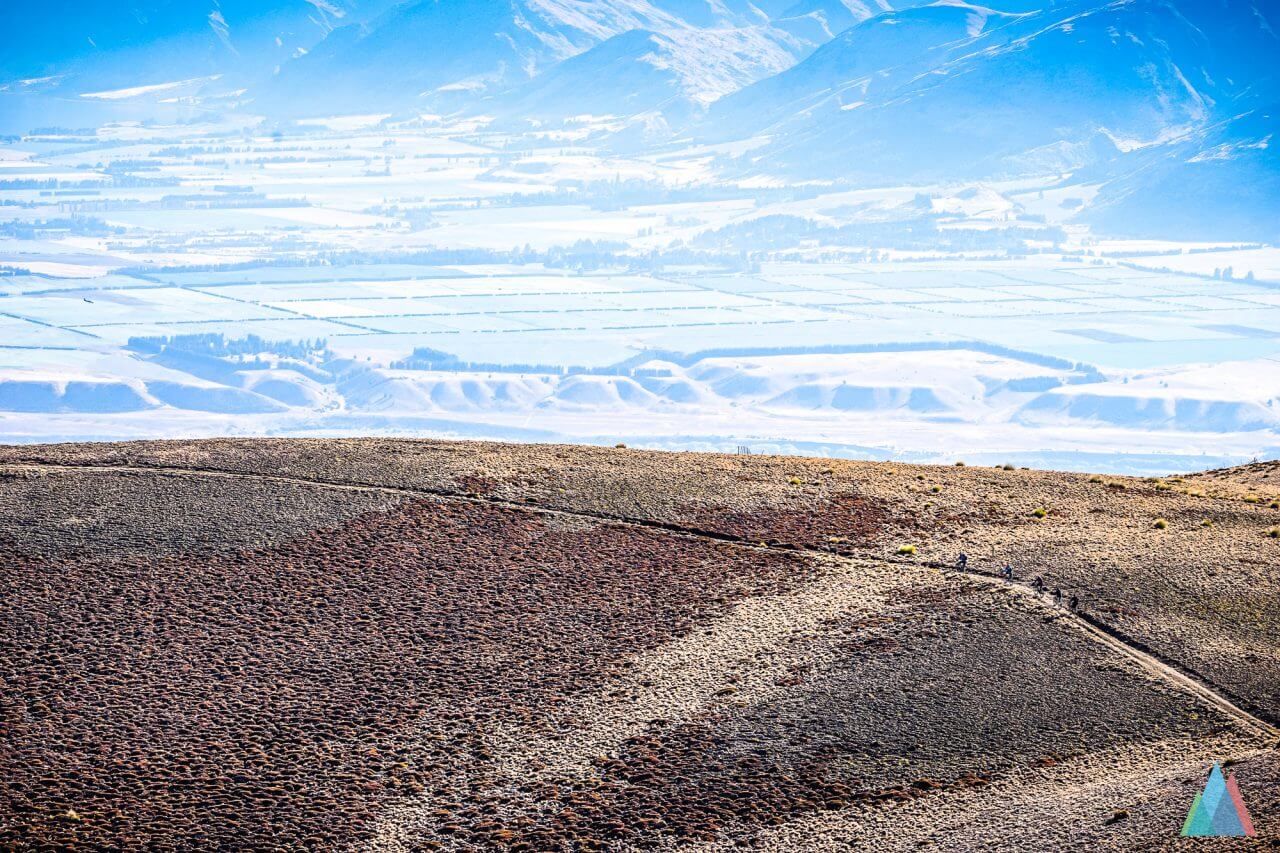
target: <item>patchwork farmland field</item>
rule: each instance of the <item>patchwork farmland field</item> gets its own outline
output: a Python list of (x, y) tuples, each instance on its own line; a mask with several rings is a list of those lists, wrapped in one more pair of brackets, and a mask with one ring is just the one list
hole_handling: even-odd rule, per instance
[(728, 449), (735, 447), (860, 458), (955, 459), (1155, 473), (1203, 468), (1270, 454), (1280, 446), (1275, 361), (1280, 348), (1280, 306), (1266, 246), (1101, 242), (1039, 202), (1045, 183), (884, 189), (776, 188), (716, 183), (701, 151), (630, 157), (592, 148), (590, 124), (579, 139), (522, 135), (477, 125), (374, 120), (298, 126), (268, 136), (232, 122), (170, 128), (122, 125), (25, 137), (0, 145), (0, 264), (10, 272), (0, 278), (0, 432), (11, 441), (216, 434), (430, 434)]

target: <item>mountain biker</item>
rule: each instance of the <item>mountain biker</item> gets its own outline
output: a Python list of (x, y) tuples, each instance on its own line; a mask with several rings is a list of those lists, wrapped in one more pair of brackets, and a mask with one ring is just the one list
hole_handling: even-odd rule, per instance
[(1006, 562), (1004, 565), (1002, 572), (1003, 577), (1007, 580), (1012, 581), (1014, 576), (1012, 567), (1010, 563)]
[(1045, 584), (1042, 576), (1037, 576), (1034, 580), (1032, 584), (1033, 589), (1039, 594), (1043, 593), (1045, 588)]
[(1079, 607), (1079, 599), (1077, 595), (1073, 593), (1070, 599), (1068, 604), (1069, 610), (1073, 612), (1077, 612)]
[(1060, 609), (1062, 602), (1062, 592), (1059, 587), (1055, 587), (1052, 594), (1053, 596), (1054, 605), (1055, 609)]
[(966, 553), (962, 552), (958, 555), (957, 564), (957, 568), (962, 571), (967, 570), (968, 557)]

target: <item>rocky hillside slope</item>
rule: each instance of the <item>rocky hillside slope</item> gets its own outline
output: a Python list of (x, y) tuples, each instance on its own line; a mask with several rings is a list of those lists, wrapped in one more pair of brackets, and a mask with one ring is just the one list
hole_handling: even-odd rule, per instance
[[(1123, 850), (1171, 845), (1213, 761), (1230, 761), (1261, 837), (1280, 838), (1280, 601), (1280, 487), (1252, 469), (1154, 481), (1018, 470), (550, 446), (379, 440), (222, 440), (0, 448), (0, 792), (0, 846), (187, 849), (201, 847), (423, 850), (760, 849), (1062, 849), (1091, 843)], [(1032, 587), (1063, 590), (1063, 607)], [(966, 572), (950, 569), (959, 551), (970, 555)]]

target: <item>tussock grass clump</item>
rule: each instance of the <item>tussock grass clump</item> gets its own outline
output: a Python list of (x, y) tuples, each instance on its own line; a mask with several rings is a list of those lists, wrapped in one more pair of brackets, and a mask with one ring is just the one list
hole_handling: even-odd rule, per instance
[(1280, 500), (1274, 500), (1270, 502), (1269, 507), (1271, 509), (1280, 509)]
[(1098, 475), (1092, 475), (1088, 478), (1088, 482), (1094, 484), (1102, 484), (1104, 481), (1102, 477)]
[(795, 486), (802, 485), (803, 481), (798, 477), (793, 476), (788, 479), (789, 484)]
[(1047, 517), (1048, 511), (1042, 507), (1038, 507), (1031, 512), (1031, 515), (1034, 517), (1040, 519)]
[(1011, 464), (1005, 464), (1001, 466), (997, 466), (1002, 470), (1007, 471), (1012, 471), (1016, 470), (1015, 466)]
[(1161, 481), (1157, 481), (1154, 488), (1158, 491), (1168, 491), (1172, 489), (1172, 486), (1168, 483)]
[(942, 490), (941, 486), (937, 485), (933, 485), (930, 490), (931, 492), (936, 494), (941, 492)]
[(963, 461), (956, 461), (954, 464), (955, 467), (966, 467), (966, 463)]
[(902, 545), (896, 550), (898, 555), (913, 556), (917, 553), (917, 549), (915, 545), (911, 545)]
[(1164, 530), (1168, 528), (1168, 523), (1166, 519), (1160, 518), (1155, 521), (1154, 524), (1155, 529)]
[(1117, 481), (1111, 481), (1106, 483), (1107, 488), (1118, 490), (1126, 490), (1127, 486), (1125, 483)]
[(1211, 527), (1215, 524), (1211, 519), (1205, 519), (1201, 521), (1201, 526), (1206, 528)]
[(1246, 495), (1243, 499), (1244, 503), (1256, 504), (1260, 502), (1260, 498), (1255, 495)]
[(1280, 527), (1272, 527), (1267, 532), (1267, 536), (1276, 539), (1280, 539)]

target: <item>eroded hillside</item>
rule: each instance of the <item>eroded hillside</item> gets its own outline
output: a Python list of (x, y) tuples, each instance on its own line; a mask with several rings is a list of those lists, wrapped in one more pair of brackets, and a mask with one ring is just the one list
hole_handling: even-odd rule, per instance
[[(1275, 723), (1280, 715), (1277, 495), (1246, 475), (1238, 489), (1207, 489), (1198, 477), (1145, 480), (960, 466), (931, 467), (778, 457), (656, 453), (611, 448), (376, 440), (216, 441), (14, 447), (0, 449), (0, 616), (6, 750), (0, 751), (0, 841), (11, 847), (256, 847), (547, 850), (761, 847), (767, 849), (1065, 848), (1092, 842), (1127, 849), (1170, 845), (1211, 762), (1231, 760), (1260, 835), (1275, 839), (1280, 817)], [(1030, 588), (1035, 578), (1063, 591), (1063, 607)], [(966, 572), (949, 570), (961, 550), (970, 556)], [(996, 577), (1008, 561), (1016, 582)]]

